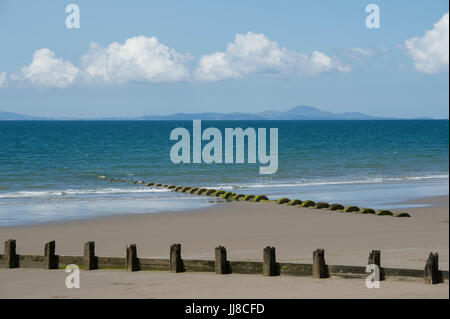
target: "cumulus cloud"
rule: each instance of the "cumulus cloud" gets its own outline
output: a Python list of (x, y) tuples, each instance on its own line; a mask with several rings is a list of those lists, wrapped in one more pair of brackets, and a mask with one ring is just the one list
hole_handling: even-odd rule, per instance
[(435, 23), (432, 30), (428, 30), (423, 37), (414, 37), (405, 41), (404, 45), (413, 61), (417, 71), (429, 74), (449, 71), (449, 14), (447, 11), (439, 21)]
[(270, 40), (263, 34), (249, 32), (245, 34), (237, 34), (232, 42), (228, 44), (225, 51), (201, 56), (195, 64), (191, 62), (193, 58), (188, 54), (182, 54), (163, 44), (155, 37), (138, 36), (127, 39), (124, 43), (114, 42), (105, 47), (98, 44), (92, 43), (88, 52), (81, 57), (81, 62), (76, 66), (70, 62), (56, 57), (54, 52), (47, 48), (40, 49), (35, 52), (30, 64), (21, 68), (21, 72), (12, 74), (8, 78), (5, 73), (0, 73), (0, 87), (5, 86), (7, 81), (13, 83), (21, 82), (40, 87), (49, 87), (64, 88), (74, 84), (89, 85), (93, 84), (106, 85), (118, 85), (130, 82), (149, 82), (153, 83), (191, 81), (216, 81), (224, 79), (239, 78), (252, 74), (311, 75), (336, 72), (350, 72), (350, 66), (343, 64), (337, 56), (331, 56), (319, 51), (313, 51), (310, 55), (290, 50)]
[(115, 42), (105, 48), (97, 44), (92, 44), (89, 52), (82, 57), (82, 67), (85, 78), (96, 82), (118, 84), (134, 81), (161, 82), (172, 82), (181, 81), (189, 79), (189, 72), (186, 65), (190, 57), (186, 55), (179, 54), (174, 50), (160, 43), (156, 37), (137, 36), (126, 40), (123, 44)]
[(69, 62), (62, 59), (55, 58), (55, 53), (46, 48), (37, 50), (34, 54), (31, 64), (21, 69), (21, 74), (15, 77), (40, 87), (52, 87), (63, 88), (68, 86), (74, 82), (79, 72), (79, 69)]
[(374, 55), (375, 53), (375, 51), (371, 49), (367, 48), (354, 47), (354, 48), (343, 49), (343, 54), (348, 57), (351, 58), (358, 60), (365, 59), (363, 58), (368, 58)]
[(288, 50), (284, 47), (280, 47), (278, 43), (270, 40), (263, 34), (249, 32), (246, 34), (237, 34), (233, 42), (228, 44), (225, 52), (217, 52), (212, 54), (204, 55), (199, 59), (198, 65), (194, 72), (194, 80), (215, 81), (230, 78), (240, 78), (247, 74), (262, 73), (278, 73), (282, 74), (293, 73), (309, 75), (326, 72), (345, 72), (349, 71), (349, 67), (341, 64), (336, 57), (331, 57), (319, 51), (315, 51), (309, 56), (306, 54)]
[(1, 74), (0, 72), (0, 88), (6, 87), (7, 81), (7, 77), (6, 72), (2, 72)]

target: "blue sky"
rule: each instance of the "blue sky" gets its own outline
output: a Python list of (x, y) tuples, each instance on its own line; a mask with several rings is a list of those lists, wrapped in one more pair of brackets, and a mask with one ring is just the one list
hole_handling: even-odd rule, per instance
[[(264, 110), (286, 110), (297, 105), (312, 105), (331, 112), (361, 112), (375, 115), (408, 117), (425, 116), (448, 118), (449, 91), (448, 60), (448, 1), (282, 1), (127, 1), (44, 1), (0, 0), (0, 110), (42, 116), (102, 117), (213, 111), (224, 112), (258, 112)], [(80, 7), (80, 29), (68, 29), (65, 24), (67, 14), (64, 9), (72, 2)], [(380, 29), (368, 29), (365, 24), (367, 6), (371, 2), (380, 7)]]

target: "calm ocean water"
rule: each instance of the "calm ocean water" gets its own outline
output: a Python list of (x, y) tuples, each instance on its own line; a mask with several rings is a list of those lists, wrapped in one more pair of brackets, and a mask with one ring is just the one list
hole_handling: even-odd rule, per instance
[(394, 121), (202, 121), (202, 128), (217, 127), (223, 131), (227, 127), (279, 128), (279, 162), (277, 174), (260, 176), (257, 164), (173, 164), (170, 159), (170, 149), (174, 142), (169, 140), (171, 129), (182, 126), (192, 131), (192, 121), (24, 121), (0, 122), (0, 225), (24, 224), (127, 213), (144, 213), (202, 207), (214, 204), (209, 199), (127, 184), (105, 182), (101, 176), (159, 182), (164, 184), (191, 185), (231, 189), (236, 192), (266, 194), (270, 197), (288, 196), (294, 198), (331, 201), (375, 207), (401, 207), (397, 202), (423, 196), (448, 194), (449, 146), (449, 120), (430, 120)]

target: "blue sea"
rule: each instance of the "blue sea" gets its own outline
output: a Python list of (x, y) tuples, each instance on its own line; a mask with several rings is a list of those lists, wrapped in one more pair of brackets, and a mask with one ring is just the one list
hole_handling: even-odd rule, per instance
[(116, 214), (149, 213), (202, 208), (218, 204), (213, 198), (176, 193), (135, 184), (115, 183), (104, 180), (102, 176), (167, 184), (221, 188), (238, 193), (265, 194), (272, 198), (284, 197), (317, 200), (377, 208), (408, 208), (407, 200), (423, 197), (448, 194), (449, 148), (449, 120), (388, 120), (384, 121), (202, 121), (202, 128), (215, 127), (224, 132), (224, 128), (278, 128), (278, 171), (272, 175), (259, 175), (259, 164), (174, 164), (170, 159), (170, 150), (175, 142), (169, 139), (171, 130), (181, 126), (192, 132), (192, 121), (0, 121), (0, 226), (30, 224), (107, 216)]

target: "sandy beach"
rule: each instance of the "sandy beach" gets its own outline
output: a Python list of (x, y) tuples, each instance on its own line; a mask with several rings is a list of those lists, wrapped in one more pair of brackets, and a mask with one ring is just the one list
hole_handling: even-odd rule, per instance
[[(233, 202), (220, 204), (208, 209), (193, 211), (127, 215), (18, 227), (0, 227), (0, 240), (16, 239), (18, 254), (42, 254), (44, 243), (50, 240), (56, 240), (56, 253), (62, 255), (82, 255), (83, 243), (90, 240), (96, 241), (96, 255), (101, 256), (125, 256), (125, 246), (133, 242), (137, 244), (138, 257), (168, 258), (170, 244), (182, 243), (182, 255), (184, 259), (213, 259), (214, 247), (221, 245), (227, 248), (229, 260), (262, 260), (262, 248), (268, 245), (276, 247), (278, 262), (311, 263), (313, 250), (324, 247), (326, 263), (333, 265), (366, 265), (369, 250), (380, 249), (383, 267), (422, 269), (430, 252), (438, 252), (440, 269), (449, 270), (449, 225), (448, 196), (415, 200), (416, 204), (425, 203), (434, 205), (429, 207), (408, 209), (411, 218), (354, 214), (263, 203)], [(33, 298), (79, 297), (88, 298), (129, 297), (142, 298), (200, 298), (204, 297), (265, 298), (448, 298), (448, 281), (441, 285), (428, 286), (419, 281), (396, 281), (388, 280), (381, 285), (387, 289), (367, 289), (362, 280), (333, 278), (328, 280), (294, 277), (282, 277), (266, 278), (254, 275), (231, 275), (219, 276), (209, 273), (197, 273), (171, 274), (159, 271), (144, 271), (136, 273), (115, 270), (82, 271), (83, 288), (78, 292), (64, 288), (63, 279), (65, 274), (62, 270), (48, 271), (33, 269), (0, 269), (0, 298), (28, 297)]]
[(67, 274), (62, 270), (56, 270), (46, 271), (38, 269), (12, 269), (8, 270), (0, 270), (0, 298), (138, 298), (213, 299), (217, 298), (252, 299), (283, 298), (287, 299), (300, 298), (328, 299), (335, 298), (367, 299), (376, 298), (449, 298), (449, 287), (448, 282), (437, 285), (426, 285), (421, 281), (394, 281), (388, 280), (381, 282), (380, 288), (367, 289), (363, 279), (340, 279), (336, 278), (320, 279), (287, 276), (275, 277), (265, 277), (258, 275), (240, 275), (236, 274), (222, 275), (216, 275), (212, 273), (179, 273), (175, 274), (161, 271), (144, 271), (132, 273), (120, 270), (106, 270), (80, 271), (80, 289), (67, 289), (64, 284)]

